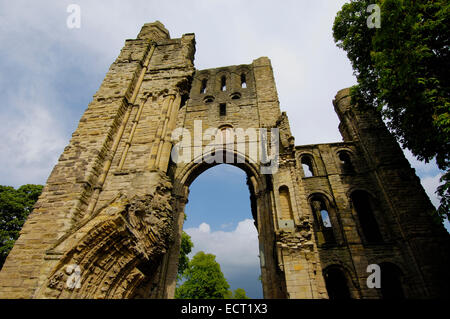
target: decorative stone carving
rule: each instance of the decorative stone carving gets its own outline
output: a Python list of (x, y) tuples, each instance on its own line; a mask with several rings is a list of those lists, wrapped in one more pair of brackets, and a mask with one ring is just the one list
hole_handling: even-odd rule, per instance
[(49, 288), (58, 289), (56, 290), (62, 291), (63, 287), (63, 283), (62, 280), (64, 276), (64, 273), (59, 271), (50, 278), (48, 286)]
[[(159, 266), (161, 256), (165, 254), (173, 240), (174, 226), (171, 191), (173, 185), (166, 179), (162, 179), (156, 186), (153, 193), (145, 195), (135, 195), (130, 198), (126, 195), (118, 196), (116, 200), (100, 210), (97, 216), (82, 229), (86, 234), (64, 255), (48, 280), (47, 286), (51, 291), (46, 294), (55, 297), (55, 289), (58, 297), (67, 298), (74, 298), (78, 296), (98, 298), (118, 298), (123, 297), (123, 293), (132, 294), (133, 289), (140, 287), (138, 282), (148, 280), (148, 275)], [(70, 275), (64, 271), (68, 265), (75, 265), (84, 270), (77, 275), (81, 276), (78, 286), (69, 286), (65, 284)]]

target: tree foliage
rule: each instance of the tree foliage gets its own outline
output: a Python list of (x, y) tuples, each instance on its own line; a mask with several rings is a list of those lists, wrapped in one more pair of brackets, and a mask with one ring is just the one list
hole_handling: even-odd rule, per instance
[[(450, 35), (450, 3), (446, 0), (353, 0), (343, 6), (336, 16), (333, 27), (333, 36), (338, 46), (346, 51), (354, 70), (358, 83), (351, 91), (354, 104), (375, 107), (383, 116), (389, 128), (404, 147), (409, 149), (418, 159), (428, 162), (435, 158), (439, 168), (445, 171), (438, 192), (441, 197), (440, 216), (448, 218), (450, 199), (449, 190), (450, 176), (449, 172), (450, 166), (449, 152), (450, 148), (450, 108), (448, 71), (450, 68), (449, 47)], [(381, 10), (381, 28), (369, 28), (366, 22), (371, 13), (366, 10), (372, 2), (378, 4)]]
[(191, 240), (191, 238), (188, 234), (183, 231), (181, 239), (180, 255), (179, 259), (178, 274), (178, 279), (181, 279), (181, 277), (186, 269), (188, 268), (189, 262), (188, 254), (191, 252), (194, 245)]
[(250, 299), (246, 294), (245, 290), (241, 288), (237, 288), (234, 292), (232, 299)]
[(8, 255), (19, 235), (19, 233), (25, 221), (32, 210), (35, 203), (42, 192), (43, 186), (41, 185), (32, 185), (32, 184), (20, 186), (17, 190), (9, 186), (0, 186), (0, 270), (3, 265)]
[(229, 285), (222, 272), (219, 264), (217, 263), (213, 254), (207, 254), (203, 252), (198, 252), (189, 262), (188, 267), (184, 272), (183, 277), (186, 279), (182, 285), (176, 288), (175, 298), (180, 299), (224, 299), (229, 295), (228, 291)]

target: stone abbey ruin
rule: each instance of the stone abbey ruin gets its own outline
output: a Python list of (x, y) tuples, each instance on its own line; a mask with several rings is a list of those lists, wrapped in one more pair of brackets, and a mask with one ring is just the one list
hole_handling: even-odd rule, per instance
[[(343, 142), (324, 144), (295, 146), (286, 113), (281, 113), (270, 60), (266, 57), (258, 58), (250, 64), (199, 70), (194, 68), (195, 37), (192, 33), (173, 40), (160, 22), (144, 24), (137, 38), (127, 41), (81, 119), (77, 128), (51, 174), (41, 195), (0, 273), (0, 298), (173, 298), (176, 282), (184, 209), (188, 199), (189, 186), (201, 173), (225, 159), (246, 172), (253, 218), (258, 231), (263, 292), (265, 298), (425, 298), (448, 297), (449, 236), (443, 226), (432, 219), (434, 209), (414, 171), (377, 113), (351, 105), (348, 89), (340, 90), (332, 103), (339, 118)], [(209, 141), (176, 144), (172, 134), (178, 128), (193, 135), (200, 124), (200, 135), (209, 128), (221, 133), (240, 129), (248, 133), (238, 146), (235, 140), (215, 144), (216, 148), (208, 148)], [(381, 272), (381, 288), (370, 288), (367, 283), (369, 265), (377, 265)], [(255, 150), (267, 149), (276, 149), (276, 156), (269, 157), (249, 154)], [(188, 154), (183, 161), (175, 160), (173, 154)], [(266, 134), (250, 134), (256, 129)]]

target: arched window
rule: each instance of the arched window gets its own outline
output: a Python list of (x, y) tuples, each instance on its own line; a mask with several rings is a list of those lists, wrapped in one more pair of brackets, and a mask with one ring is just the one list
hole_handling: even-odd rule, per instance
[(215, 101), (213, 100), (215, 100), (213, 96), (206, 96), (204, 99), (204, 103), (206, 104), (210, 104), (211, 103)]
[(234, 144), (234, 131), (232, 126), (228, 124), (227, 124), (220, 127), (219, 128), (219, 129), (221, 135), (222, 143), (224, 147), (227, 145)]
[(241, 88), (247, 88), (246, 74), (244, 73), (242, 73), (241, 76)]
[(359, 223), (366, 242), (371, 243), (377, 243), (382, 242), (382, 237), (379, 228), (378, 224), (374, 215), (372, 201), (370, 196), (367, 192), (363, 191), (356, 191), (352, 193), (351, 198), (352, 203), (358, 217)]
[(285, 220), (289, 219), (293, 220), (293, 213), (289, 190), (287, 186), (281, 186), (279, 189), (280, 200), (281, 212), (281, 219)]
[(351, 160), (350, 154), (346, 151), (340, 151), (338, 154), (339, 159), (340, 161), (342, 172), (345, 173), (350, 174), (355, 172), (354, 167)]
[(226, 91), (227, 87), (226, 80), (226, 76), (222, 76), (221, 79), (221, 91)]
[(301, 162), (304, 174), (304, 177), (310, 177), (315, 176), (315, 174), (313, 164), (313, 160), (311, 156), (307, 155), (303, 155), (301, 158)]
[(404, 292), (402, 282), (402, 273), (400, 269), (395, 265), (391, 263), (385, 262), (380, 264), (381, 274), (381, 293), (383, 299), (404, 299)]
[(326, 287), (328, 293), (329, 299), (335, 300), (344, 299), (351, 299), (351, 297), (346, 277), (343, 271), (337, 266), (332, 266), (327, 269), (324, 272)]
[(201, 83), (201, 88), (200, 93), (202, 94), (206, 93), (207, 84), (208, 80), (207, 79), (203, 79)]
[(231, 99), (236, 100), (241, 98), (241, 94), (239, 92), (235, 92), (230, 95)]
[[(335, 244), (336, 241), (332, 224), (328, 208), (325, 200), (319, 195), (314, 197), (311, 201), (311, 206), (314, 213), (314, 217), (317, 226), (318, 232), (322, 234), (324, 242), (328, 244)], [(320, 238), (319, 243), (322, 241)]]

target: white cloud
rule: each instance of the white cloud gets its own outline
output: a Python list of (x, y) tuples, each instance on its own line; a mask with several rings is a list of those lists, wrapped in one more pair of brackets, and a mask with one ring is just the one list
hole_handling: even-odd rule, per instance
[(208, 224), (204, 223), (203, 223), (198, 227), (198, 231), (201, 233), (210, 233), (210, 226)]
[(189, 234), (194, 244), (194, 248), (189, 256), (190, 259), (199, 251), (216, 255), (216, 260), (220, 265), (222, 271), (232, 290), (239, 288), (244, 288), (250, 298), (262, 298), (262, 287), (258, 279), (260, 271), (258, 235), (252, 219), (246, 219), (238, 223), (237, 227), (232, 231), (228, 232), (224, 231), (211, 231), (210, 226), (206, 223), (202, 223), (196, 228), (189, 228), (184, 231)]
[(258, 236), (257, 231), (254, 225), (254, 221), (250, 219), (246, 219), (238, 223), (237, 227), (232, 232), (218, 231), (211, 231), (209, 224), (203, 223), (196, 228), (191, 228), (185, 229), (185, 232), (190, 235), (194, 245), (193, 250), (189, 256), (190, 258), (198, 252), (201, 251), (214, 254), (218, 263), (220, 264), (224, 274), (227, 279), (238, 276), (242, 273), (250, 271), (259, 271), (259, 251)]
[(59, 110), (51, 105), (56, 102), (52, 95), (42, 96), (42, 91), (48, 93), (42, 85), (34, 85), (34, 89), (30, 87), (24, 94), (23, 89), (17, 89), (17, 96), (6, 98), (7, 106), (15, 106), (12, 108), (6, 107), (0, 110), (0, 137), (0, 149), (5, 156), (0, 156), (0, 175), (1, 183), (11, 185), (16, 187), (21, 185), (30, 183), (41, 184), (45, 181), (63, 149), (68, 141), (62, 125), (61, 114)]

